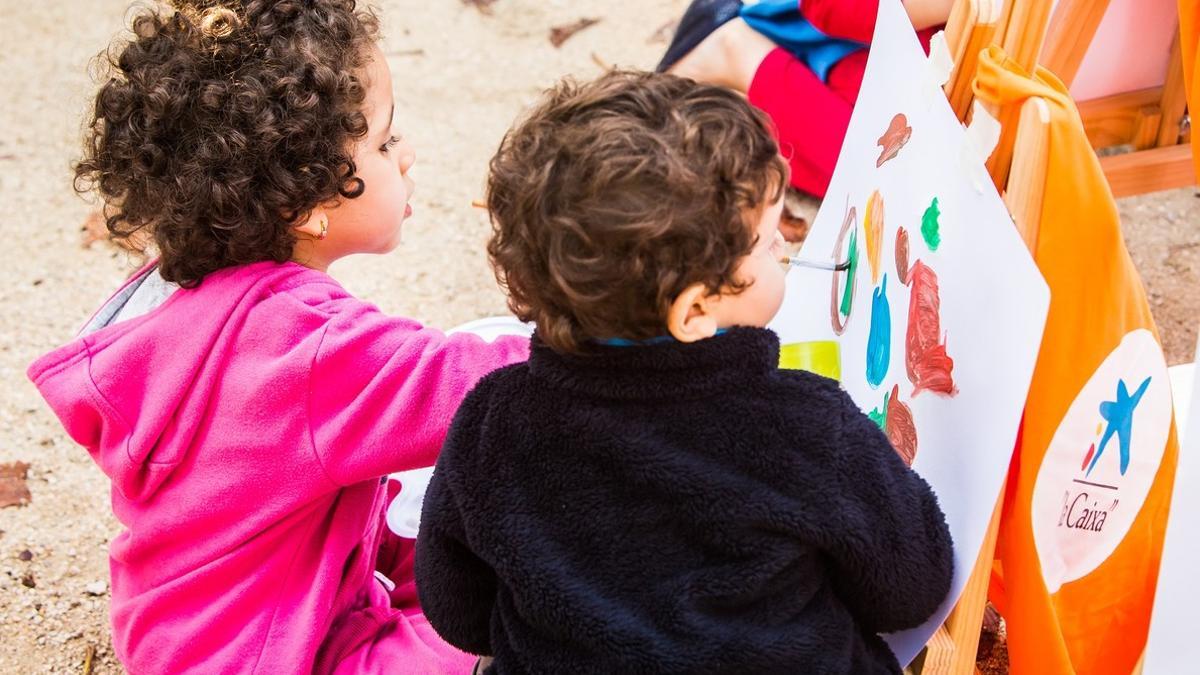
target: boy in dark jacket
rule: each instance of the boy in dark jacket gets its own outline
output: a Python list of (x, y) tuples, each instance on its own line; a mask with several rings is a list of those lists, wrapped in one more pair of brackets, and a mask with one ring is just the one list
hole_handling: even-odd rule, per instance
[(784, 283), (777, 230), (788, 172), (763, 116), (734, 93), (671, 76), (615, 72), (587, 85), (560, 84), (506, 137), (491, 164), (487, 200), (495, 228), (488, 251), (517, 315), (538, 325), (530, 360), (484, 378), (458, 411), (426, 496), (416, 554), (417, 586), (428, 620), (447, 641), (469, 652), (494, 658), (488, 673), (899, 673), (900, 665), (878, 634), (917, 626), (935, 611), (951, 587), (951, 541), (930, 486), (903, 464), (882, 433), (831, 379), (778, 369), (778, 339), (765, 327), (781, 305)]

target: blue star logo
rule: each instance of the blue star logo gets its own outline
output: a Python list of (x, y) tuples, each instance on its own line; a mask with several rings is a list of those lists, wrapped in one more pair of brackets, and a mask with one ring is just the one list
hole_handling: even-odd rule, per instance
[(1108, 443), (1115, 434), (1118, 438), (1120, 453), (1120, 475), (1126, 474), (1130, 459), (1130, 447), (1134, 412), (1153, 378), (1147, 377), (1141, 384), (1133, 395), (1130, 395), (1125, 381), (1119, 379), (1115, 401), (1103, 401), (1100, 406), (1100, 414), (1108, 423), (1097, 450), (1085, 472), (1089, 475), (1103, 453)]

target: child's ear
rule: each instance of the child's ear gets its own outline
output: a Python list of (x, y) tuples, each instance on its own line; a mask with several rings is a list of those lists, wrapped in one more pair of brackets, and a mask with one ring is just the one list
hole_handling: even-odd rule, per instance
[(329, 222), (328, 217), (324, 209), (318, 208), (313, 210), (308, 219), (294, 226), (294, 229), (298, 232), (309, 235), (313, 239), (324, 240), (328, 232)]
[(671, 335), (680, 342), (690, 343), (715, 335), (720, 326), (714, 310), (719, 297), (709, 292), (704, 284), (692, 284), (675, 298), (668, 310), (667, 327)]

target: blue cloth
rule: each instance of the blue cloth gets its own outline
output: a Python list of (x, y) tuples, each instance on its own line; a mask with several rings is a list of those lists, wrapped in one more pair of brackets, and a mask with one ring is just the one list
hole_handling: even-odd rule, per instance
[[(643, 346), (671, 343), (676, 341), (674, 337), (670, 335), (663, 335), (643, 340), (632, 340), (624, 338), (598, 338), (596, 341), (600, 344), (606, 346), (624, 347)], [(721, 335), (727, 332), (727, 329), (718, 329), (714, 335)]]
[(755, 4), (743, 6), (741, 16), (747, 24), (792, 54), (809, 68), (822, 82), (826, 82), (829, 70), (844, 57), (867, 46), (855, 41), (829, 37), (820, 31), (803, 17), (799, 9), (800, 3), (795, 0), (763, 0)]
[(632, 340), (624, 338), (600, 338), (596, 340), (599, 344), (606, 346), (623, 347), (643, 346), (669, 343), (676, 340), (671, 336), (658, 336), (644, 340)]

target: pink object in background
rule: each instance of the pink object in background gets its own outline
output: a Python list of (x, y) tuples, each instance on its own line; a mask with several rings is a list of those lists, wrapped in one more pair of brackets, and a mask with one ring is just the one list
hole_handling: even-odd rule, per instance
[(1169, 63), (1171, 43), (1178, 29), (1176, 0), (1111, 0), (1094, 38), (1070, 87), (1070, 95), (1077, 101), (1086, 101), (1114, 94), (1138, 90), (1162, 85), (1165, 81)]

